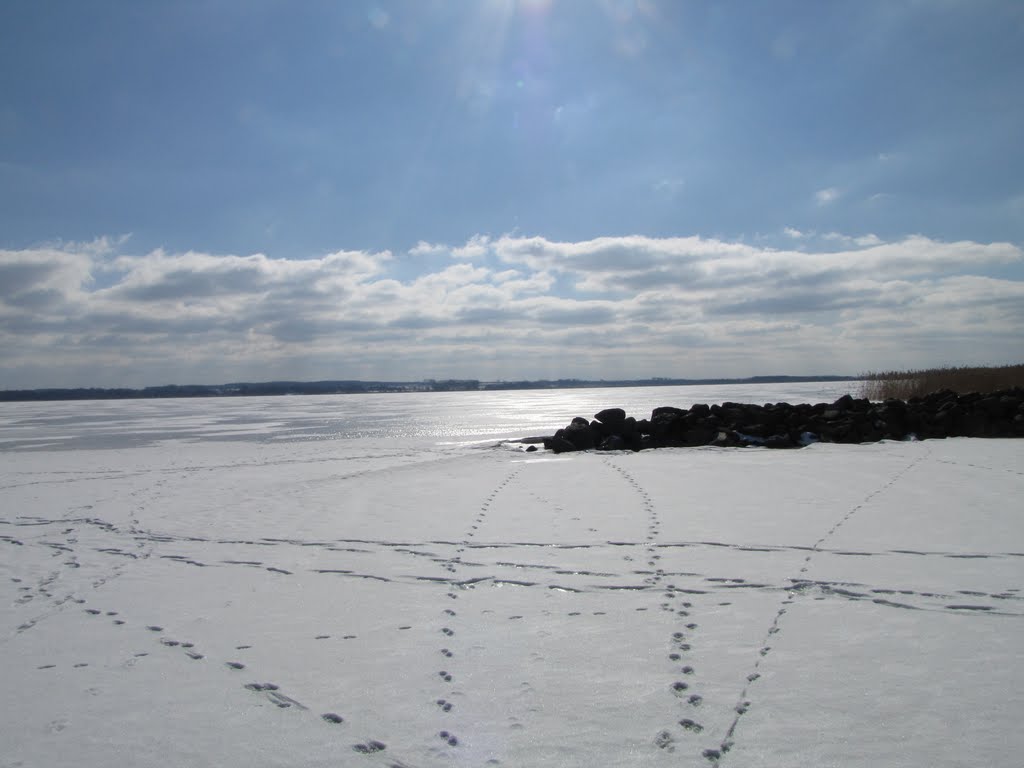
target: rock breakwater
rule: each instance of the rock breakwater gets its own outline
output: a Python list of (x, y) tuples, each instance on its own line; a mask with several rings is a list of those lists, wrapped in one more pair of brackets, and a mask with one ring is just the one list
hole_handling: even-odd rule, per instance
[(592, 421), (579, 417), (543, 441), (545, 448), (556, 453), (585, 450), (638, 450), (663, 447), (728, 446), (761, 446), (769, 448), (797, 448), (814, 442), (863, 443), (883, 440), (930, 439), (952, 437), (1024, 437), (1024, 387), (989, 393), (958, 394), (948, 390), (913, 399), (875, 402), (846, 395), (832, 403), (807, 404), (771, 403), (763, 405), (727, 402), (713, 405), (697, 404), (687, 409), (665, 406), (654, 409), (650, 418), (638, 419), (626, 415), (622, 408), (609, 408), (597, 413)]

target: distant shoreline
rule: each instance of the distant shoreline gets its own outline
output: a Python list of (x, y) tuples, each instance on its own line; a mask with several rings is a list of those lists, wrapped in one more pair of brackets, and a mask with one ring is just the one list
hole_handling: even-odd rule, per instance
[(424, 392), (489, 391), (555, 389), (691, 386), (860, 381), (863, 377), (834, 375), (800, 376), (777, 375), (742, 378), (716, 378), (694, 379), (658, 378), (635, 380), (594, 380), (572, 379), (508, 381), (452, 380), (427, 380), (412, 382), (355, 381), (351, 380), (305, 382), (278, 381), (254, 383), (235, 383), (216, 385), (165, 385), (140, 388), (46, 388), (15, 390), (0, 390), (0, 402), (29, 402), (38, 401), (237, 397), (303, 395), (364, 394)]

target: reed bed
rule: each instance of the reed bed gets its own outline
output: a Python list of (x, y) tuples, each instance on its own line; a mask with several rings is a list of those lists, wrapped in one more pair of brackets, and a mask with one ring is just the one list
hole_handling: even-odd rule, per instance
[(862, 396), (877, 401), (892, 399), (906, 400), (915, 397), (922, 397), (941, 390), (950, 390), (960, 394), (974, 392), (987, 393), (1017, 387), (1024, 387), (1024, 363), (991, 367), (946, 367), (931, 369), (899, 371), (869, 372), (863, 375)]

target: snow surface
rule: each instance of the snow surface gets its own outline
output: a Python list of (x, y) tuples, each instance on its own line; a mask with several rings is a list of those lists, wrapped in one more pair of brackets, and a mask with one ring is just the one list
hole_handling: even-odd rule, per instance
[(549, 455), (501, 447), (422, 451), (385, 440), (195, 441), (184, 437), (111, 448), (38, 448), (0, 452), (0, 670), (7, 694), (0, 705), (0, 767), (17, 766), (749, 766), (1018, 766), (1024, 753), (1024, 515), (1024, 442), (963, 439), (769, 451), (762, 449), (665, 449), (640, 453)]

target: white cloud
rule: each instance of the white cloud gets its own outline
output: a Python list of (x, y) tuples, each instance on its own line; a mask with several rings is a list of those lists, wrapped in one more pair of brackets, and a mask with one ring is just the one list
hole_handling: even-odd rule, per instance
[(480, 258), (488, 252), (489, 237), (481, 235), (474, 235), (464, 246), (453, 248), (451, 254), (453, 258), (466, 259)]
[(414, 247), (409, 250), (409, 254), (415, 256), (426, 256), (443, 255), (449, 251), (445, 246), (437, 244), (433, 244), (420, 240)]
[(882, 244), (883, 241), (878, 237), (872, 233), (857, 237), (853, 241), (856, 245), (864, 247), (878, 245)]
[[(866, 367), (1011, 360), (1024, 346), (1024, 283), (993, 269), (1024, 263), (1020, 247), (1006, 243), (944, 242), (917, 235), (887, 242), (873, 235), (826, 234), (831, 250), (814, 249), (814, 239), (801, 239), (801, 250), (760, 248), (743, 243), (697, 237), (659, 238), (631, 236), (562, 243), (539, 237), (474, 237), (459, 246), (418, 244), (409, 254), (447, 254), (455, 259), (408, 279), (395, 278), (396, 260), (387, 252), (342, 251), (304, 260), (197, 253), (117, 254), (109, 242), (0, 252), (0, 387), (78, 385), (140, 385), (172, 380), (213, 381), (279, 377), (291, 366), (305, 378), (396, 377), (414, 379), (434, 375), (522, 378), (547, 376), (638, 377), (661, 375), (749, 375), (767, 371), (856, 372)], [(945, 327), (950, 340), (944, 348), (933, 343)], [(699, 371), (691, 353), (701, 349)]]
[(783, 231), (785, 235), (793, 239), (802, 239), (808, 236), (807, 234), (795, 228), (791, 227), (785, 227)]
[(835, 187), (828, 187), (830, 188), (819, 189), (815, 194), (816, 203), (820, 206), (826, 206), (836, 201), (840, 196), (840, 190)]
[(880, 245), (884, 242), (872, 232), (861, 236), (851, 236), (836, 232), (830, 232), (822, 235), (822, 239), (826, 241), (839, 243), (846, 246), (854, 246), (867, 247), (876, 245)]

